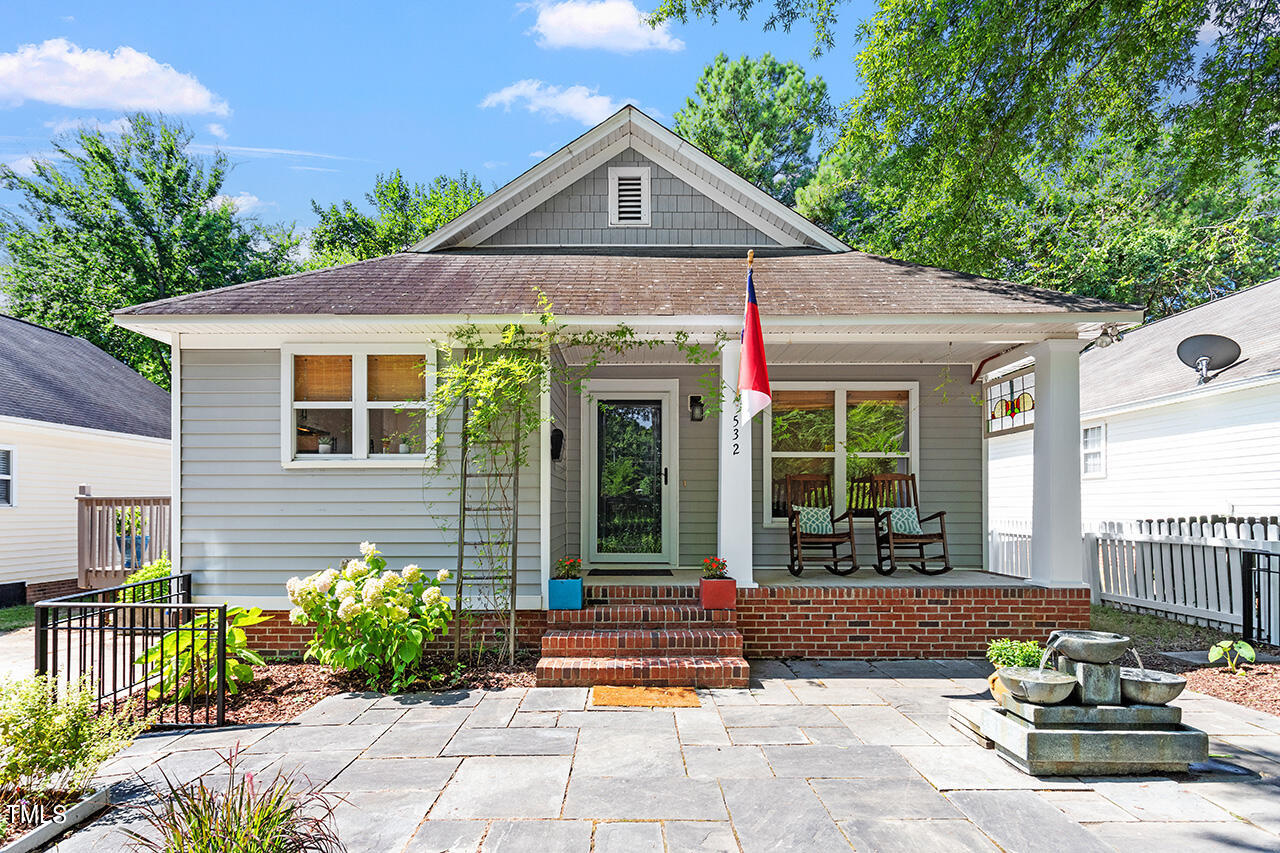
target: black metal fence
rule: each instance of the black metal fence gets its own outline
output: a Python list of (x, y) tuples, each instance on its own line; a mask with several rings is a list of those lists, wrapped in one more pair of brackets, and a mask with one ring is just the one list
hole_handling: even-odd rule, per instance
[(1248, 640), (1280, 646), (1280, 555), (1263, 551), (1249, 550), (1242, 552), (1242, 635)]
[(36, 604), (35, 673), (53, 675), (61, 682), (87, 678), (95, 690), (99, 707), (119, 708), (130, 702), (161, 727), (218, 726), (225, 722), (226, 669), (226, 605), (193, 605), (191, 574), (178, 574), (159, 580), (143, 581), (45, 600)]

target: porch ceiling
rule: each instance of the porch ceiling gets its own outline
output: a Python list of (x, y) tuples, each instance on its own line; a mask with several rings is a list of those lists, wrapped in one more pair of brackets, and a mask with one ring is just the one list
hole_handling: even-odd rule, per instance
[[(958, 340), (913, 340), (907, 335), (883, 336), (892, 340), (875, 341), (861, 340), (840, 343), (830, 342), (815, 343), (792, 340), (765, 339), (768, 361), (772, 365), (850, 364), (975, 364), (1028, 341), (1027, 337), (1008, 336), (1003, 340), (974, 340), (962, 338)], [(606, 359), (606, 364), (655, 365), (685, 364), (688, 360), (674, 346), (639, 349)], [(567, 348), (563, 354), (569, 364), (581, 365), (587, 361), (590, 353), (580, 348)]]

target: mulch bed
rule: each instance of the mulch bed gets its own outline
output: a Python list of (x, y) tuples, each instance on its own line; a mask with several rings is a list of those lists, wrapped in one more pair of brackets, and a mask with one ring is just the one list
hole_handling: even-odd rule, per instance
[(1271, 714), (1280, 716), (1280, 664), (1246, 664), (1241, 667), (1245, 670), (1245, 675), (1233, 675), (1222, 666), (1212, 667), (1192, 665), (1180, 660), (1160, 655), (1152, 655), (1159, 659), (1148, 666), (1181, 673), (1187, 680), (1189, 689)]
[[(287, 722), (328, 695), (368, 690), (363, 676), (311, 662), (281, 661), (254, 667), (254, 681), (234, 696), (227, 697), (227, 724), (252, 724)], [(534, 668), (539, 654), (533, 651), (518, 652), (515, 664), (509, 664), (492, 655), (482, 657), (480, 661), (468, 663), (454, 675), (450, 657), (442, 655), (426, 659), (428, 670), (446, 674), (429, 682), (425, 680), (413, 688), (425, 690), (468, 689), (494, 689), (535, 686)]]

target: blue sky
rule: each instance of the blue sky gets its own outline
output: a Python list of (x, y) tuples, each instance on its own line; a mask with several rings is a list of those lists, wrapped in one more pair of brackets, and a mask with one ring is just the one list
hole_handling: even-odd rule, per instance
[[(52, 133), (90, 120), (107, 126), (131, 108), (161, 109), (192, 127), (197, 145), (224, 149), (235, 164), (225, 189), (247, 213), (308, 228), (314, 220), (309, 203), (362, 197), (377, 173), (400, 167), (412, 180), (467, 169), (489, 186), (500, 185), (629, 100), (667, 124), (691, 92), (702, 68), (718, 53), (759, 55), (767, 51), (823, 75), (837, 104), (857, 93), (854, 63), (856, 22), (875, 8), (864, 0), (843, 7), (836, 51), (815, 61), (808, 27), (789, 34), (762, 31), (763, 11), (744, 23), (732, 15), (715, 25), (702, 20), (654, 32), (635, 26), (635, 9), (646, 10), (657, 0), (548, 0), (540, 3), (472, 2), (331, 3), (189, 2), (0, 3), (0, 160), (21, 167), (46, 150)], [(0, 195), (0, 205), (13, 206), (13, 195)]]

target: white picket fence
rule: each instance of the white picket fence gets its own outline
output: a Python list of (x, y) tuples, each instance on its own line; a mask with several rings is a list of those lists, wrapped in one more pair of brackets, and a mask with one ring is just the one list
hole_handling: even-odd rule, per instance
[(1021, 520), (1001, 520), (990, 525), (988, 532), (988, 570), (994, 573), (1023, 578), (1030, 578), (1031, 554), (1031, 522)]
[[(1280, 526), (1275, 519), (1213, 519), (1205, 518), (1107, 522), (1085, 532), (1085, 575), (1089, 580), (1095, 601), (1153, 613), (1186, 622), (1239, 632), (1244, 622), (1242, 555), (1247, 550), (1275, 555), (1269, 565), (1280, 565)], [(988, 536), (988, 567), (991, 572), (1029, 578), (1031, 530), (1028, 522), (1002, 521), (992, 524)], [(1259, 574), (1254, 602), (1254, 636), (1275, 643), (1280, 642), (1280, 571)]]

